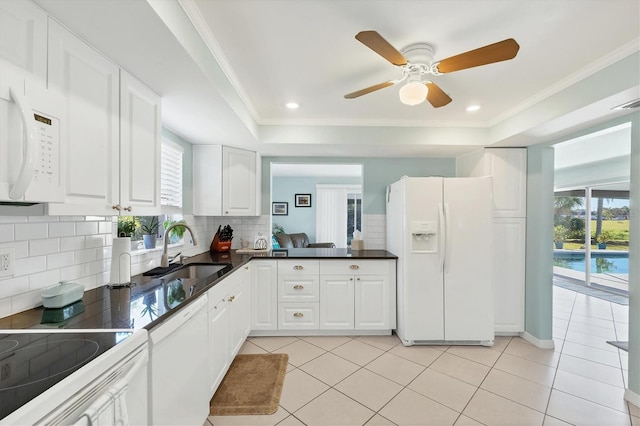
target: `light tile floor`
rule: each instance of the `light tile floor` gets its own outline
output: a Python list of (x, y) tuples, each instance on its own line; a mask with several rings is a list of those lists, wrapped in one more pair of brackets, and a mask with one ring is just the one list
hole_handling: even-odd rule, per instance
[(424, 346), (404, 347), (396, 336), (324, 337), (250, 337), (242, 348), (242, 353), (288, 353), (290, 362), (278, 412), (268, 416), (210, 416), (204, 425), (320, 425), (325, 426), (350, 425), (567, 425), (640, 425), (640, 409), (624, 401), (623, 395), (627, 377), (627, 353), (604, 342), (608, 340), (627, 340), (628, 307), (554, 287), (554, 350), (539, 349), (518, 337), (498, 337), (493, 348), (461, 346)]

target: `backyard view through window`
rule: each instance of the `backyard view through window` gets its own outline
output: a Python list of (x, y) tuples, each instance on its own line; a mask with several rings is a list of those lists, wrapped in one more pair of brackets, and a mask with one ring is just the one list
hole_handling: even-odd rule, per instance
[[(586, 214), (586, 197), (556, 196), (554, 204), (554, 273), (582, 280), (607, 287), (611, 290), (628, 291), (629, 256), (628, 258), (630, 212), (628, 199), (610, 198), (592, 198), (590, 213)], [(590, 235), (587, 239), (587, 228), (590, 228)], [(587, 268), (590, 272), (590, 277), (586, 276)]]

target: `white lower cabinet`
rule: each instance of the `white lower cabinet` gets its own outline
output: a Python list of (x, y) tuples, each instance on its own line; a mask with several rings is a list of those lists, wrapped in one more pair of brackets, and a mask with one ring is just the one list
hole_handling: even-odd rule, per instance
[(253, 335), (290, 335), (294, 331), (307, 331), (312, 334), (335, 334), (361, 331), (388, 333), (396, 326), (396, 260), (375, 259), (369, 260), (306, 260), (289, 259), (285, 260), (252, 260), (252, 280), (251, 329)]
[(321, 328), (353, 329), (358, 330), (389, 330), (395, 327), (395, 260), (341, 260), (339, 261), (323, 261), (320, 265), (321, 295)]
[(209, 362), (209, 397), (212, 397), (227, 371), (233, 359), (240, 349), (250, 331), (250, 297), (249, 266), (245, 265), (209, 290), (207, 294), (209, 302), (208, 309), (208, 332)]
[(314, 330), (319, 328), (319, 303), (278, 303), (278, 330)]
[(524, 331), (525, 296), (524, 292), (525, 286), (525, 260), (526, 238), (526, 218), (494, 218), (493, 227), (493, 258), (494, 314), (495, 333), (516, 334)]
[(324, 276), (321, 278), (320, 287), (321, 300), (320, 305), (320, 329), (354, 329), (354, 276)]
[(251, 284), (251, 330), (276, 330), (278, 319), (277, 305), (278, 299), (278, 263), (274, 260), (252, 260), (250, 264)]

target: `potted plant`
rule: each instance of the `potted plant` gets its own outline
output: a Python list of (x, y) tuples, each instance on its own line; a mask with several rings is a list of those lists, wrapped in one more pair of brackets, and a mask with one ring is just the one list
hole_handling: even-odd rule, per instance
[(563, 243), (567, 236), (568, 232), (566, 228), (564, 226), (560, 225), (556, 225), (554, 228), (553, 237), (556, 250), (557, 249), (562, 249), (563, 247)]
[(603, 230), (596, 238), (597, 244), (597, 248), (600, 249), (606, 249), (607, 245), (606, 244), (610, 241), (612, 240), (613, 236), (612, 232), (608, 230)]
[(140, 221), (140, 228), (143, 236), (144, 244), (146, 249), (150, 249), (155, 248), (157, 235), (159, 227), (159, 222), (157, 216), (148, 216), (146, 217), (142, 217)]
[[(183, 226), (176, 226), (170, 230), (168, 238), (169, 238), (169, 243), (174, 244), (179, 242), (183, 237), (186, 228)], [(187, 223), (183, 220), (177, 221), (169, 220), (165, 220), (163, 224), (165, 230), (171, 225), (175, 223)]]

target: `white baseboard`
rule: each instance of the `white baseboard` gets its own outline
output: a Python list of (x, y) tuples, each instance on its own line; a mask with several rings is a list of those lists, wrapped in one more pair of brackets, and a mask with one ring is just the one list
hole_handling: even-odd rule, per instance
[(638, 394), (634, 392), (627, 388), (625, 391), (624, 396), (625, 400), (639, 408), (640, 408), (640, 394)]
[(520, 337), (537, 347), (543, 349), (555, 349), (555, 344), (554, 340), (541, 340), (527, 332), (520, 333)]

